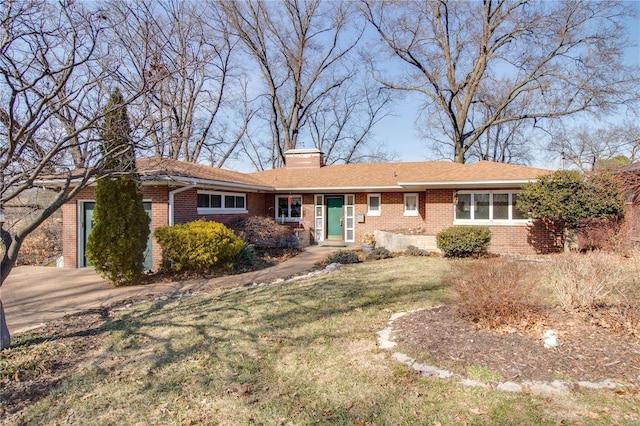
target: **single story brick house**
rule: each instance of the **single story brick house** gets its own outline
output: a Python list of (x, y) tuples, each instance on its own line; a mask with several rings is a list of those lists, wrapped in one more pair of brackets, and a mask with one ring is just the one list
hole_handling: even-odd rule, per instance
[[(487, 225), (492, 231), (491, 252), (527, 253), (555, 251), (561, 247), (561, 232), (532, 222), (514, 207), (518, 192), (524, 184), (551, 171), (529, 167), (484, 161), (472, 164), (461, 164), (446, 162), (412, 162), (323, 165), (323, 154), (314, 148), (287, 151), (284, 167), (260, 172), (242, 173), (168, 159), (148, 158), (136, 161), (141, 178), (145, 206), (151, 217), (152, 231), (161, 226), (183, 223), (202, 218), (224, 223), (239, 215), (258, 215), (270, 217), (296, 228), (305, 228), (315, 243), (339, 242), (356, 243), (365, 232), (417, 229), (430, 236), (452, 225)], [(62, 208), (63, 226), (63, 254), (65, 267), (86, 267), (84, 249), (91, 227), (94, 199), (94, 187), (88, 186)], [(147, 255), (147, 267), (154, 269), (160, 265), (162, 257), (160, 247), (151, 238)]]

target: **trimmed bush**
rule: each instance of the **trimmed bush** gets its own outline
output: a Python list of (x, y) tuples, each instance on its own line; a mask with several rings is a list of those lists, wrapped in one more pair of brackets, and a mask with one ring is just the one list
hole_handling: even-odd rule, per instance
[(215, 268), (221, 268), (230, 269), (241, 251), (244, 243), (229, 229), (221, 223), (198, 220), (188, 223), (171, 227), (167, 226), (157, 229), (154, 235), (164, 251), (164, 255), (171, 268), (177, 271), (190, 270), (205, 272)]
[(491, 238), (491, 232), (488, 227), (480, 226), (453, 226), (438, 233), (436, 237), (438, 248), (444, 253), (445, 257), (453, 257), (457, 258), (470, 257), (479, 257), (487, 253), (488, 248)]
[(350, 264), (359, 263), (359, 257), (355, 252), (347, 250), (341, 250), (331, 254), (325, 258), (324, 263), (327, 264), (337, 263), (344, 264)]
[(283, 242), (287, 240), (292, 236), (293, 232), (290, 227), (276, 223), (272, 218), (257, 216), (251, 216), (247, 217), (239, 217), (235, 218), (228, 223), (228, 227), (243, 241), (253, 245), (257, 248), (275, 248), (283, 246)]
[(484, 327), (491, 328), (510, 326), (525, 328), (535, 322), (538, 317), (540, 307), (533, 293), (536, 286), (535, 277), (526, 274), (531, 268), (527, 263), (498, 259), (486, 259), (477, 261), (456, 263), (452, 271), (445, 280), (457, 292), (459, 299), (458, 310), (464, 316)]
[(379, 247), (374, 249), (370, 252), (367, 254), (366, 259), (369, 260), (378, 260), (390, 258), (392, 257), (392, 255), (390, 251), (383, 247)]
[(411, 245), (408, 245), (406, 249), (405, 253), (410, 256), (429, 256), (429, 252), (427, 250), (421, 249), (415, 246)]

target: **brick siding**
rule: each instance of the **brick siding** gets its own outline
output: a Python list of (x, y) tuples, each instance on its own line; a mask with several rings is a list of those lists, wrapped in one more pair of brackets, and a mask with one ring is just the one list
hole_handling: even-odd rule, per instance
[[(433, 235), (453, 225), (454, 214), (453, 199), (453, 189), (438, 189), (409, 193), (418, 193), (418, 216), (404, 216), (404, 192), (381, 192), (381, 216), (371, 216), (367, 214), (368, 193), (355, 193), (355, 216), (364, 215), (365, 219), (364, 223), (355, 222), (355, 241), (359, 241), (365, 232), (372, 232), (376, 230), (392, 231), (420, 228), (426, 235)], [(542, 221), (535, 221), (531, 224), (506, 226), (488, 225), (492, 233), (491, 251), (497, 253), (543, 253), (556, 252), (562, 250), (562, 230)], [(73, 200), (62, 206), (63, 228), (63, 246), (64, 266), (69, 267), (78, 267), (78, 201), (94, 201), (94, 188), (84, 188)], [(199, 219), (203, 219), (226, 223), (238, 214), (227, 214), (199, 215), (197, 211), (197, 188), (174, 194), (174, 215), (175, 223), (185, 223)], [(143, 200), (152, 202), (152, 231), (168, 224), (168, 209), (169, 191), (175, 189), (164, 186), (143, 186)], [(274, 218), (275, 202), (276, 194), (246, 193), (246, 200), (248, 215), (258, 215)], [(315, 238), (314, 201), (315, 194), (303, 194), (303, 225), (311, 230), (312, 242)], [(154, 238), (152, 252), (153, 268), (157, 269), (162, 263), (162, 254), (161, 249)], [(296, 222), (287, 224), (294, 226), (300, 225)]]

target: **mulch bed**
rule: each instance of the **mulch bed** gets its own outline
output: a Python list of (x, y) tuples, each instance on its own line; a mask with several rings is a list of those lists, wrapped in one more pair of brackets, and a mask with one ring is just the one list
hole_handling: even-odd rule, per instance
[[(551, 381), (556, 380), (597, 382), (610, 379), (617, 383), (640, 386), (640, 339), (627, 334), (618, 334), (597, 324), (597, 320), (588, 315), (570, 315), (558, 309), (551, 309), (545, 313), (545, 321), (526, 331), (497, 331), (482, 329), (459, 315), (455, 306), (449, 305), (420, 311), (404, 316), (393, 323), (394, 336), (400, 352), (427, 355), (420, 361), (432, 361), (439, 366), (464, 374), (465, 367), (487, 367), (500, 373), (504, 381)], [(558, 348), (543, 348), (542, 335), (546, 329), (554, 329), (562, 344)]]

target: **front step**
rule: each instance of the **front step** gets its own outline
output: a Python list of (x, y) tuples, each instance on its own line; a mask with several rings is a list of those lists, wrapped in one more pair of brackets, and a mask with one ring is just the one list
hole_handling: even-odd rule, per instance
[(334, 241), (328, 240), (330, 241), (324, 241), (318, 244), (322, 247), (327, 247), (344, 248), (349, 247), (350, 244), (343, 241)]

